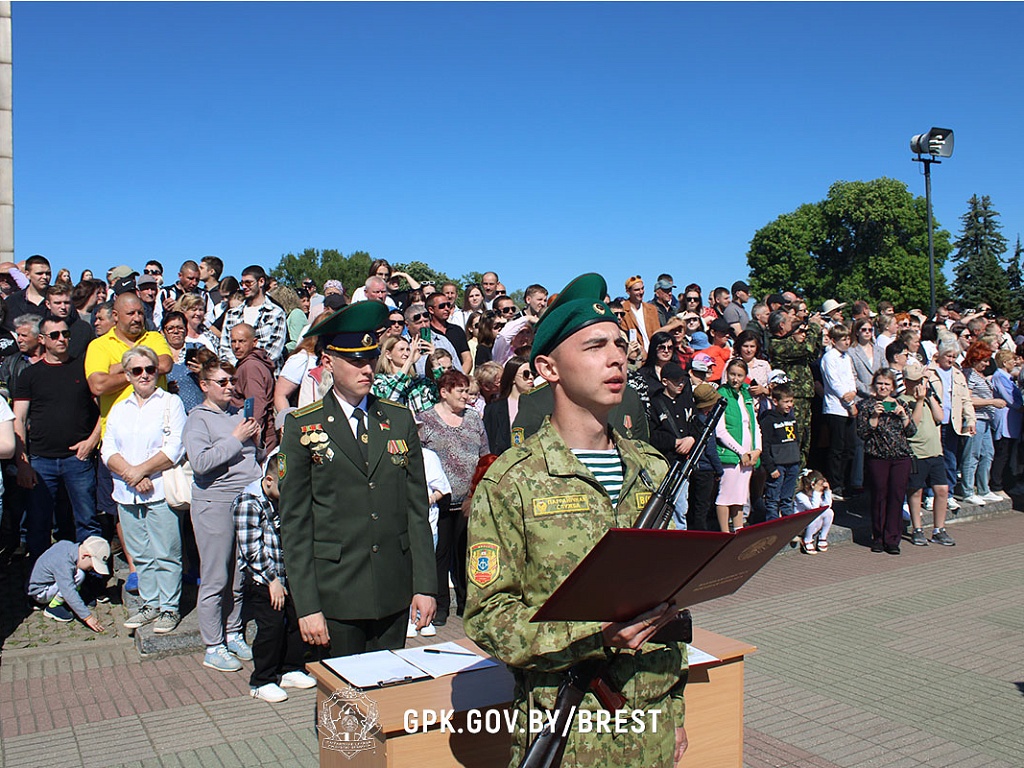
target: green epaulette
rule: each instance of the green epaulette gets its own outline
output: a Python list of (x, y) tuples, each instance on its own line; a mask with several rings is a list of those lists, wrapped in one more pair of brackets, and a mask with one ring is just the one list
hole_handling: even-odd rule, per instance
[(308, 405), (291, 412), (290, 416), (296, 417), (300, 417), (313, 412), (323, 407), (323, 400), (318, 400)]

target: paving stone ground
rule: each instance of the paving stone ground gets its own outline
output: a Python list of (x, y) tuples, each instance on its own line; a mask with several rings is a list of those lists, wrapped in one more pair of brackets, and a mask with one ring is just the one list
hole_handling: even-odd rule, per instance
[[(1021, 768), (1024, 756), (1024, 514), (1011, 514), (949, 525), (958, 545), (952, 548), (904, 546), (902, 557), (870, 553), (862, 544), (843, 542), (824, 555), (777, 557), (737, 595), (694, 608), (697, 625), (756, 644), (759, 650), (747, 660), (745, 764), (749, 768), (953, 768)], [(116, 604), (97, 607), (109, 633), (95, 636), (78, 623), (59, 625), (24, 610), (10, 584), (0, 590), (4, 644), (0, 674), (0, 766), (317, 766), (312, 691), (291, 691), (289, 701), (273, 705), (248, 698), (248, 672), (225, 674), (203, 668), (198, 654), (143, 660), (123, 628), (124, 608)], [(436, 640), (460, 638), (462, 625), (454, 618)]]

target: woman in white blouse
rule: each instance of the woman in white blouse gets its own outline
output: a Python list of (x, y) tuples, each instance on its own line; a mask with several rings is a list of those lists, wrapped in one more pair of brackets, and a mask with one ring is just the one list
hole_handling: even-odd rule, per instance
[(178, 626), (181, 588), (181, 544), (178, 515), (169, 508), (165, 500), (162, 473), (173, 466), (183, 455), (181, 436), (186, 417), (182, 402), (177, 396), (157, 387), (157, 355), (150, 347), (138, 346), (124, 352), (121, 363), (133, 391), (131, 396), (113, 406), (108, 416), (100, 455), (113, 476), (113, 499), (118, 503), (118, 514), (127, 547), (133, 557), (138, 578), (142, 608), (125, 622), (125, 628), (134, 629), (155, 621), (154, 633), (168, 633)]

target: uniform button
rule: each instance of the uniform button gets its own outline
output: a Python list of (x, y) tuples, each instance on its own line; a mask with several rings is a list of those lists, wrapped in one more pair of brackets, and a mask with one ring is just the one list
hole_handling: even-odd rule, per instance
[(379, 546), (375, 544), (375, 545), (372, 546), (372, 552), (375, 553), (379, 552)]
[(375, 520), (379, 519), (379, 517), (377, 513), (373, 512), (372, 514), (371, 512), (371, 519)]
[(369, 489), (373, 490), (374, 489), (376, 488), (376, 484), (374, 481), (370, 481), (368, 485)]

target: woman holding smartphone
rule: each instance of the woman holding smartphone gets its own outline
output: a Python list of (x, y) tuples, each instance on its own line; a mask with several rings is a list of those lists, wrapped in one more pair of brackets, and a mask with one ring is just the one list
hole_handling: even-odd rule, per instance
[(872, 552), (883, 552), (899, 556), (902, 533), (902, 507), (911, 473), (913, 452), (907, 439), (916, 433), (916, 425), (902, 403), (895, 398), (895, 377), (889, 368), (881, 368), (872, 376), (872, 396), (859, 400), (856, 426), (858, 435), (864, 442), (865, 468), (871, 495)]

